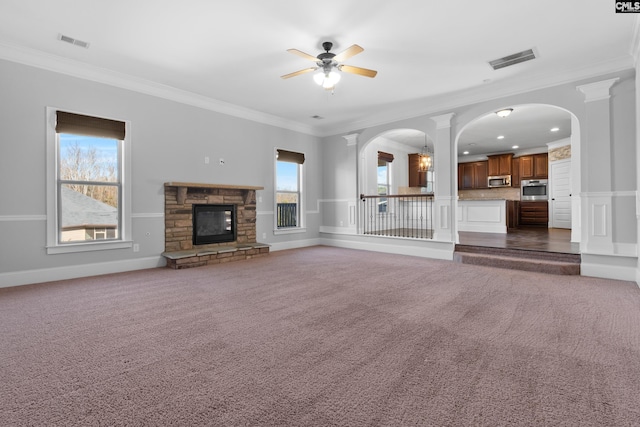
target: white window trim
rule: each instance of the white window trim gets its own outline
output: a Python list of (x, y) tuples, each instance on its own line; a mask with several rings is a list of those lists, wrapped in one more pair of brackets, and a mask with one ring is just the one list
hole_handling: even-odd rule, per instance
[[(378, 192), (378, 196), (382, 197), (387, 196), (392, 194), (392, 181), (392, 162), (386, 162), (386, 182), (387, 180), (386, 189), (387, 194), (382, 195)], [(387, 199), (387, 211), (383, 212), (378, 211), (378, 217), (385, 217), (390, 214), (394, 213), (390, 206), (389, 199)], [(377, 170), (378, 165), (376, 168), (376, 189), (380, 188), (380, 184), (381, 183), (377, 182), (378, 177)]]
[[(305, 199), (304, 182), (304, 164), (298, 165), (299, 171), (298, 175), (299, 197), (299, 223), (297, 227), (278, 228), (277, 221), (277, 196), (278, 192), (277, 187), (277, 159), (278, 149), (286, 150), (281, 147), (274, 147), (274, 161), (273, 165), (274, 189), (273, 198), (274, 202), (273, 231), (274, 235), (304, 233), (306, 233), (306, 212), (304, 206)], [(301, 151), (286, 149), (289, 151), (294, 151), (302, 154), (306, 157), (306, 153)]]
[(57, 190), (58, 170), (57, 164), (58, 152), (57, 136), (55, 131), (56, 123), (56, 114), (58, 110), (114, 120), (113, 118), (105, 117), (85, 112), (79, 112), (51, 107), (46, 107), (46, 184), (47, 240), (46, 249), (48, 254), (57, 254), (129, 248), (133, 247), (131, 223), (131, 144), (130, 137), (131, 125), (130, 121), (115, 119), (125, 123), (125, 138), (120, 152), (122, 201), (121, 212), (121, 239), (109, 241), (95, 241), (76, 243), (60, 243), (58, 228)]
[[(391, 168), (392, 162), (385, 162), (386, 164), (386, 178), (387, 184), (385, 185), (386, 187), (387, 194), (384, 195), (389, 195), (391, 194), (392, 184), (392, 166)], [(376, 169), (376, 180), (377, 185), (376, 187), (377, 189), (380, 185), (380, 184), (377, 180), (378, 175), (377, 172), (377, 167)]]

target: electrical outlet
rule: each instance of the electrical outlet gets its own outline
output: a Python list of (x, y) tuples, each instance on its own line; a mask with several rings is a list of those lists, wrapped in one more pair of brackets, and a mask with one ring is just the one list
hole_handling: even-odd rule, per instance
[(209, 164), (210, 160), (211, 159), (207, 156), (204, 157), (204, 162), (205, 164)]
[(225, 165), (225, 160), (222, 158), (220, 158), (219, 161), (219, 165)]
[(140, 245), (138, 244), (133, 244), (133, 252), (139, 252), (140, 248)]
[(266, 233), (263, 233), (262, 236), (263, 239), (266, 239), (267, 235)]

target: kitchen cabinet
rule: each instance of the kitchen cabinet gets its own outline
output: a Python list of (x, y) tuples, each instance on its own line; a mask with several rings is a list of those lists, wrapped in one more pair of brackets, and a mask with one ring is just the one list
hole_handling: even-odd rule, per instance
[(478, 162), (472, 162), (459, 164), (458, 169), (458, 187), (460, 190), (475, 189), (481, 189), (488, 188), (488, 166), (487, 161), (480, 161)]
[(520, 159), (518, 158), (513, 158), (512, 161), (512, 173), (511, 186), (517, 188), (521, 187), (520, 186)]
[(520, 201), (508, 200), (506, 207), (506, 213), (507, 229), (513, 229), (517, 228), (519, 224), (520, 206)]
[(512, 175), (512, 160), (513, 156), (512, 152), (507, 154), (495, 155), (488, 156), (488, 176), (495, 176)]
[(409, 174), (408, 181), (409, 187), (424, 187), (427, 185), (426, 172), (421, 172), (417, 169), (419, 169), (420, 154), (409, 154), (408, 167)]
[(548, 201), (542, 201), (526, 202), (522, 201), (520, 204), (520, 208), (519, 225), (548, 226)]
[(548, 154), (546, 153), (524, 156), (519, 157), (520, 165), (520, 180), (525, 179), (548, 179)]

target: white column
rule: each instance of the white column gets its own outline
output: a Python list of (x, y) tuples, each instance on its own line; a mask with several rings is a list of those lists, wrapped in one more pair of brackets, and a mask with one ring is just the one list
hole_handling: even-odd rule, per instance
[(452, 156), (453, 145), (451, 133), (451, 123), (454, 113), (449, 113), (431, 117), (436, 124), (436, 133), (434, 145), (434, 179), (435, 183), (434, 194), (435, 198), (434, 203), (434, 240), (451, 242), (455, 241), (453, 227), (455, 223), (453, 216), (454, 212), (452, 205), (454, 201), (452, 165), (453, 165)]
[(347, 148), (347, 154), (349, 161), (348, 163), (354, 165), (354, 173), (353, 178), (356, 184), (355, 186), (354, 197), (347, 202), (347, 214), (348, 222), (347, 227), (349, 232), (354, 234), (358, 233), (358, 223), (357, 219), (359, 216), (358, 208), (360, 204), (356, 202), (359, 201), (359, 191), (363, 176), (362, 178), (359, 173), (358, 146), (358, 133), (354, 133), (341, 136), (346, 140)]
[(585, 95), (585, 113), (586, 121), (582, 127), (581, 138), (581, 177), (582, 225), (581, 252), (597, 254), (610, 254), (614, 253), (613, 236), (613, 207), (611, 148), (610, 97), (610, 89), (619, 79), (615, 78), (576, 87)]

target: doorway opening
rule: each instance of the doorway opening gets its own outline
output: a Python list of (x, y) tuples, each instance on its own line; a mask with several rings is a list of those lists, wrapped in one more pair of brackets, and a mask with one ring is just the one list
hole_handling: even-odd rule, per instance
[[(556, 106), (543, 104), (509, 105), (513, 113), (507, 117), (498, 117), (494, 111), (486, 112), (464, 126), (456, 137), (457, 163), (457, 196), (456, 208), (458, 220), (456, 243), (482, 246), (579, 254), (580, 238), (580, 204), (579, 200), (580, 182), (580, 138), (577, 118), (570, 112)], [(473, 208), (483, 200), (505, 200), (504, 214), (506, 223), (503, 229), (490, 229), (486, 232), (474, 222), (474, 229), (466, 229), (460, 219), (481, 211)], [(532, 201), (523, 196), (522, 181), (540, 184), (543, 180), (546, 187), (546, 196)], [(509, 176), (509, 185), (492, 186), (498, 172), (500, 177)]]

